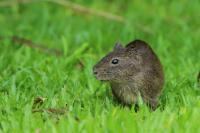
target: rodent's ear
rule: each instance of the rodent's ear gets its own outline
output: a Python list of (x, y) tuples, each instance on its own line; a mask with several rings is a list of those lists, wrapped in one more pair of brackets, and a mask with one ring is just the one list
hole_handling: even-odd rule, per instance
[(123, 47), (121, 43), (119, 42), (118, 41), (115, 45), (114, 50), (118, 50), (123, 49)]
[(146, 42), (145, 42), (141, 40), (135, 40), (126, 45), (126, 47), (127, 51), (131, 52), (135, 51), (133, 52), (142, 53), (148, 52), (146, 51), (151, 48), (149, 46)]

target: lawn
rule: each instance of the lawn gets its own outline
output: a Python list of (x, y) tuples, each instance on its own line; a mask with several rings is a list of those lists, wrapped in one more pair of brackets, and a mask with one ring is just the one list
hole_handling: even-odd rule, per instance
[[(111, 132), (115, 133), (118, 132), (161, 133), (165, 132), (184, 133), (182, 132), (193, 133), (200, 132), (199, 120), (200, 118), (200, 89), (197, 85), (197, 75), (200, 70), (200, 31), (199, 10), (200, 4), (199, 0), (166, 1), (152, 0), (154, 1), (128, 0), (101, 0), (97, 1), (91, 0), (75, 0), (72, 2), (88, 8), (91, 12), (85, 12), (81, 10), (75, 9), (69, 6), (52, 2), (39, 2), (19, 4), (15, 1), (1, 0), (0, 3), (0, 132), (16, 133), (25, 132), (33, 132), (37, 133), (52, 132)], [(165, 75), (165, 85), (160, 100), (161, 107), (152, 113), (145, 105), (141, 103), (140, 110), (136, 113), (133, 108), (121, 107), (112, 96), (111, 89), (108, 83), (103, 83), (95, 79), (92, 73), (92, 69), (93, 65), (113, 48), (114, 44), (118, 41), (122, 42), (124, 46), (133, 39), (142, 39), (149, 43), (159, 57), (164, 67)], [(24, 38), (32, 41), (37, 47), (13, 40), (13, 36)], [(107, 14), (113, 14), (118, 15), (113, 17), (97, 14), (103, 11)], [(60, 51), (59, 56), (46, 48)], [(41, 103), (37, 103), (34, 99), (42, 97)], [(4, 2), (14, 4), (1, 4)], [(65, 111), (60, 114), (58, 110)], [(33, 109), (39, 110), (33, 113)], [(51, 109), (56, 111), (47, 111)]]

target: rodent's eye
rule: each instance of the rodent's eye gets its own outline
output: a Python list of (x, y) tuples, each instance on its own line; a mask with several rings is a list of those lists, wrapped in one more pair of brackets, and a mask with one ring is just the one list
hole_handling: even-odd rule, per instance
[(119, 60), (117, 59), (113, 59), (112, 62), (112, 64), (118, 64)]

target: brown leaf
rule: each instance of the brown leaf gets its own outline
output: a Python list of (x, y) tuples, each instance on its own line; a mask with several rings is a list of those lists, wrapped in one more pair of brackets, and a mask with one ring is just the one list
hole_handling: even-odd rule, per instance
[(36, 97), (34, 100), (33, 106), (32, 107), (33, 109), (37, 108), (42, 105), (47, 98), (46, 98), (39, 96), (40, 97)]

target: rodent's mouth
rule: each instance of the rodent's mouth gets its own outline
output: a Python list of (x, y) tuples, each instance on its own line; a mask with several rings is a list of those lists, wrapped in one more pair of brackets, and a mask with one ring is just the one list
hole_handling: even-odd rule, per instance
[(112, 79), (113, 75), (112, 73), (104, 70), (100, 70), (95, 67), (93, 69), (93, 74), (95, 75), (96, 79), (103, 81), (108, 81)]
[(107, 74), (99, 74), (95, 75), (96, 78), (101, 81), (109, 81), (111, 79), (111, 75)]

